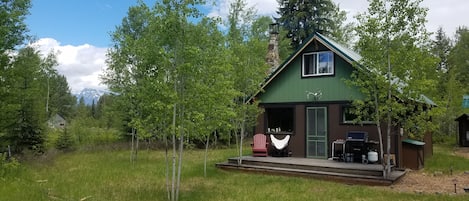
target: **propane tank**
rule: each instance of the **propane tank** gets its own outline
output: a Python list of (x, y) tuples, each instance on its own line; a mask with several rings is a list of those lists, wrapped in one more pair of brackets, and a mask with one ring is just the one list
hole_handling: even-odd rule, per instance
[(374, 163), (378, 161), (378, 153), (375, 151), (369, 151), (367, 155), (368, 155), (368, 160), (370, 163)]

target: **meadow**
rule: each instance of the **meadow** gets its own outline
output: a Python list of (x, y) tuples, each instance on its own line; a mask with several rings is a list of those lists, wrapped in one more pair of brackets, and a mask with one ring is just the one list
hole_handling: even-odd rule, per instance
[[(153, 150), (143, 150), (138, 153), (137, 163), (130, 163), (130, 150), (98, 149), (82, 149), (73, 152), (63, 153), (59, 152), (32, 159), (27, 159), (16, 169), (0, 180), (0, 200), (16, 201), (67, 200), (96, 201), (167, 200), (165, 170), (166, 165), (163, 151)], [(236, 155), (236, 148), (210, 150), (208, 154), (208, 166), (207, 177), (204, 177), (203, 166), (204, 150), (186, 150), (184, 155), (183, 170), (181, 181), (180, 200), (309, 200), (371, 200), (376, 201), (387, 200), (469, 200), (469, 195), (399, 193), (380, 188), (358, 185), (351, 185), (307, 178), (249, 173), (236, 171), (228, 171), (216, 168), (215, 163), (224, 161), (229, 157)], [(436, 149), (443, 151), (435, 154), (436, 162), (427, 163), (430, 171), (439, 170), (441, 161), (445, 159), (445, 149)], [(455, 171), (462, 171), (469, 166), (469, 160), (456, 167)], [(247, 146), (245, 154), (250, 154)]]

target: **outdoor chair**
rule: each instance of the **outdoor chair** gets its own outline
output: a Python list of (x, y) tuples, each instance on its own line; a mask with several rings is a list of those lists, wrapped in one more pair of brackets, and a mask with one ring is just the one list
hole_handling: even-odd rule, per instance
[(267, 147), (268, 143), (265, 135), (263, 134), (255, 134), (253, 137), (253, 143), (251, 144), (252, 148), (253, 156), (264, 156), (264, 157), (268, 155), (267, 152)]
[(274, 156), (288, 156), (289, 154), (288, 149), (287, 151), (288, 142), (289, 144), (290, 135), (286, 135), (283, 139), (277, 139), (274, 135), (270, 135), (270, 139), (274, 149)]

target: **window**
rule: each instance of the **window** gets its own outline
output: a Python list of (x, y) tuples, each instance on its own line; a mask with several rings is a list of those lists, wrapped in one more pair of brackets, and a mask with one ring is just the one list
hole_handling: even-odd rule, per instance
[(351, 107), (343, 107), (343, 111), (342, 120), (343, 123), (352, 123), (356, 120), (358, 116), (350, 111), (352, 110)]
[(266, 108), (267, 120), (266, 124), (267, 128), (267, 132), (284, 132), (293, 133), (294, 125), (294, 108)]
[(307, 53), (303, 54), (302, 75), (304, 77), (313, 76), (330, 75), (334, 74), (334, 68), (333, 53), (329, 51), (325, 52), (321, 52)]
[(367, 114), (363, 116), (361, 121), (359, 121), (359, 116), (355, 113), (354, 112), (354, 107), (350, 106), (351, 105), (347, 105), (342, 107), (342, 123), (351, 124), (359, 123), (360, 124), (373, 124), (374, 122), (372, 117), (373, 115), (371, 109), (365, 109), (365, 111), (369, 114)]

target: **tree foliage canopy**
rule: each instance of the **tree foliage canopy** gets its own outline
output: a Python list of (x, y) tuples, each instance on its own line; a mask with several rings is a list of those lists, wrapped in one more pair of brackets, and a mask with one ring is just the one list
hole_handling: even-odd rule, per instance
[[(193, 139), (202, 139), (220, 129), (232, 128), (231, 121), (237, 113), (233, 101), (241, 99), (252, 93), (264, 71), (260, 70), (263, 65), (263, 57), (256, 57), (249, 55), (256, 51), (265, 52), (260, 50), (257, 41), (244, 40), (246, 36), (262, 37), (259, 31), (251, 30), (233, 23), (233, 32), (229, 32), (228, 41), (218, 28), (219, 20), (202, 16), (197, 9), (197, 5), (204, 1), (164, 1), (157, 3), (151, 8), (141, 2), (136, 6), (129, 9), (128, 16), (124, 18), (122, 24), (112, 34), (114, 45), (108, 54), (108, 68), (103, 78), (104, 82), (115, 92), (119, 95), (127, 110), (131, 119), (131, 125), (138, 130), (139, 136), (153, 136), (164, 141), (170, 140), (173, 147), (173, 171), (175, 171), (176, 145), (179, 152), (178, 157), (179, 173), (182, 160), (182, 152), (186, 138)], [(177, 199), (178, 193), (171, 192), (169, 197)], [(177, 173), (173, 172), (173, 183)], [(259, 28), (264, 23), (259, 22)], [(232, 18), (237, 21), (238, 17)]]
[(286, 32), (286, 37), (291, 39), (291, 43), (290, 44), (293, 49), (297, 49), (304, 41), (306, 39), (316, 32), (331, 37), (340, 42), (345, 42), (352, 37), (351, 32), (352, 25), (350, 24), (345, 25), (346, 15), (345, 11), (341, 11), (338, 6), (330, 0), (278, 0), (279, 5), (279, 9), (277, 12), (280, 16), (277, 20)]
[[(380, 115), (375, 117), (382, 120), (387, 119), (390, 111), (394, 126), (398, 125), (411, 130), (417, 126), (417, 122), (408, 120), (415, 120), (407, 115), (412, 114), (422, 114), (414, 109), (421, 111), (421, 107), (415, 108), (401, 103), (403, 102), (423, 101), (420, 95), (429, 93), (436, 86), (435, 77), (435, 60), (429, 52), (430, 42), (427, 31), (424, 26), (427, 9), (420, 7), (421, 0), (372, 0), (367, 12), (358, 16), (359, 24), (356, 28), (359, 38), (356, 48), (364, 58), (360, 61), (361, 67), (354, 82), (362, 88), (371, 104), (377, 106), (374, 102), (379, 101), (379, 106), (375, 108)], [(418, 136), (427, 131), (420, 129), (419, 133), (412, 132)], [(429, 122), (423, 117), (419, 123)], [(393, 98), (387, 98), (391, 92)]]

